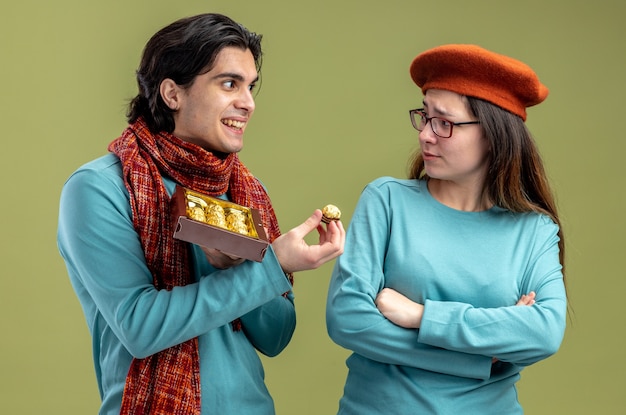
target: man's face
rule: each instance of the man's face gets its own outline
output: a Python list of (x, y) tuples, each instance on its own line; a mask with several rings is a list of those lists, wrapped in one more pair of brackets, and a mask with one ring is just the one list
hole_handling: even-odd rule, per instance
[(191, 86), (185, 90), (177, 86), (178, 110), (174, 112), (175, 127), (173, 134), (183, 140), (196, 144), (211, 152), (232, 153), (240, 152), (243, 147), (243, 135), (248, 122), (255, 108), (252, 92), (258, 79), (254, 58), (250, 51), (227, 46), (218, 53), (213, 67), (209, 72), (197, 76)]

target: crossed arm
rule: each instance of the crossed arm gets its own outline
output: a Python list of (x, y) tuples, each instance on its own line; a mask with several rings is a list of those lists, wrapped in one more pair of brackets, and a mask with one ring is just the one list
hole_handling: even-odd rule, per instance
[[(377, 309), (389, 320), (400, 327), (420, 329), (424, 309), (424, 305), (413, 301), (400, 293), (390, 288), (383, 288), (376, 297), (375, 302)], [(531, 292), (528, 294), (522, 295), (515, 306), (532, 306), (535, 302), (535, 293)]]

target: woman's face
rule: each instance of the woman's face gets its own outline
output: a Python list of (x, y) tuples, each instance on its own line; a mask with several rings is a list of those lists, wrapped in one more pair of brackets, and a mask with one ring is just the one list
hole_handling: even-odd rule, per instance
[[(454, 182), (461, 185), (474, 184), (482, 187), (488, 166), (487, 165), (489, 149), (489, 144), (483, 134), (483, 130), (479, 124), (454, 125), (450, 138), (440, 138), (433, 132), (430, 120), (423, 130), (419, 134), (419, 139), (424, 162), (425, 171), (430, 178)], [(431, 89), (426, 92), (423, 104), (427, 117), (438, 117), (443, 118), (453, 123), (476, 121), (476, 117), (471, 114), (466, 97), (447, 90)]]

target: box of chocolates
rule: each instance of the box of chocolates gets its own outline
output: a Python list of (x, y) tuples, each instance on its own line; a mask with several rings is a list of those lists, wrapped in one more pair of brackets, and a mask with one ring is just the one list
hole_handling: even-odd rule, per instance
[(221, 199), (202, 194), (178, 185), (172, 199), (172, 208), (174, 224), (174, 238), (206, 247), (217, 249), (227, 254), (259, 262), (263, 259), (269, 243), (263, 227), (259, 210), (246, 207)]

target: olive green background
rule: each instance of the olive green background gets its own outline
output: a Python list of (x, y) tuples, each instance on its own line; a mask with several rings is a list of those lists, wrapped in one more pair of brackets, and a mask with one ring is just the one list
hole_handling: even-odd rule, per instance
[[(474, 43), (520, 59), (532, 66), (552, 92), (546, 102), (530, 110), (527, 123), (537, 139), (558, 199), (567, 241), (567, 273), (572, 313), (560, 353), (523, 371), (519, 397), (528, 414), (617, 414), (626, 411), (626, 374), (624, 308), (626, 239), (623, 161), (625, 151), (626, 36), (623, 1), (396, 1), (163, 1), (5, 0), (0, 7), (0, 89), (2, 202), (0, 206), (0, 276), (0, 412), (8, 414), (95, 414), (99, 404), (88, 331), (55, 244), (58, 198), (64, 179), (81, 164), (105, 153), (107, 144), (125, 128), (125, 105), (135, 92), (134, 71), (144, 44), (155, 31), (177, 18), (206, 11), (223, 12), (264, 36), (264, 63), (256, 113), (246, 135), (246, 146), (240, 156), (269, 188), (283, 231), (297, 225), (315, 209), (331, 202), (341, 207), (347, 225), (363, 185), (380, 175), (406, 176), (407, 158), (417, 144), (417, 132), (411, 128), (407, 111), (420, 105), (422, 97), (407, 75), (411, 59), (422, 50), (444, 43)], [(275, 399), (278, 415), (335, 413), (344, 381), (347, 352), (329, 341), (323, 319), (331, 263), (318, 270), (299, 273), (295, 285), (299, 324), (290, 346), (278, 358), (264, 359), (268, 385)]]

